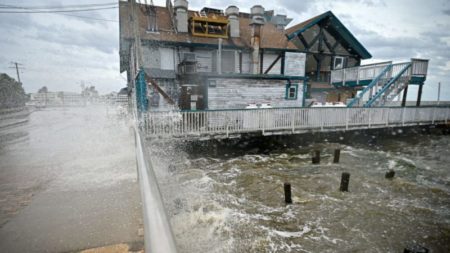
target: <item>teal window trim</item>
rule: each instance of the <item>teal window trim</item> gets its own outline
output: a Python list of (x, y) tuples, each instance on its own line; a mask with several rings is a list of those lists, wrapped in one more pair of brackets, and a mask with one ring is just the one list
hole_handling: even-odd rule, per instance
[[(298, 84), (291, 84), (287, 83), (286, 86), (285, 95), (285, 99), (288, 100), (297, 100), (298, 96)], [(290, 96), (290, 90), (291, 88), (295, 88), (295, 90), (294, 97), (290, 97), (289, 94)]]

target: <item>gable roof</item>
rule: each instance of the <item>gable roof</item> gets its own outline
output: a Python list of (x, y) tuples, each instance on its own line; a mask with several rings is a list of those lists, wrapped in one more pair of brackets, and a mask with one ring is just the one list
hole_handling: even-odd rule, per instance
[[(158, 33), (152, 33), (146, 32), (147, 24), (147, 19), (143, 12), (140, 10), (141, 4), (137, 4), (140, 36), (142, 40), (176, 43), (195, 45), (206, 45), (217, 46), (218, 41), (217, 38), (213, 38), (193, 36), (191, 33), (176, 33), (174, 29), (169, 11), (166, 7), (155, 6), (157, 21)], [(261, 48), (284, 49), (298, 49), (286, 36), (285, 31), (277, 29), (275, 25), (267, 21), (261, 30)], [(251, 48), (251, 36), (252, 30), (250, 25), (251, 19), (249, 13), (240, 13), (239, 17), (240, 31), (240, 37), (236, 38), (229, 37), (223, 40), (223, 46), (227, 47)], [(133, 39), (133, 34), (131, 12), (131, 5), (127, 2), (120, 1), (119, 9), (120, 27), (120, 35), (122, 39)], [(194, 16), (197, 11), (188, 11), (189, 18)]]
[(287, 36), (288, 40), (292, 40), (294, 38), (298, 35), (311, 28), (315, 25), (328, 20), (328, 27), (326, 28), (328, 32), (347, 47), (351, 48), (363, 59), (367, 59), (372, 57), (370, 53), (367, 50), (339, 20), (331, 11), (328, 11), (289, 28), (286, 31)]

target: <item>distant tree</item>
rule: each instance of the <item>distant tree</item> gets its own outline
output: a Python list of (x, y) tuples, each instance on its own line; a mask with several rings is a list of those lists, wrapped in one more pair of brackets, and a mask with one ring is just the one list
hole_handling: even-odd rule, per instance
[(11, 108), (24, 106), (26, 101), (27, 101), (27, 97), (21, 84), (6, 74), (2, 73), (0, 76), (0, 108)]
[(48, 88), (45, 86), (41, 87), (38, 91), (38, 93), (48, 93)]

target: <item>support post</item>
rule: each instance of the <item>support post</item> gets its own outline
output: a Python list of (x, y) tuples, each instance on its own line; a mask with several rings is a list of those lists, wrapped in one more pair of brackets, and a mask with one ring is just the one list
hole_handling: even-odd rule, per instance
[(340, 151), (342, 150), (338, 149), (335, 149), (334, 154), (334, 158), (333, 163), (339, 163), (340, 157)]
[(390, 107), (388, 108), (387, 109), (386, 124), (387, 127), (389, 124), (390, 109)]
[(403, 91), (403, 96), (401, 106), (404, 107), (406, 106), (406, 102), (408, 89), (408, 85), (406, 85)]
[(402, 126), (404, 126), (405, 120), (405, 115), (406, 107), (403, 107), (402, 114)]
[(422, 93), (423, 85), (421, 85), (423, 84), (419, 85), (418, 95), (417, 99), (416, 106), (419, 107), (421, 103)]
[(292, 204), (292, 200), (291, 185), (290, 183), (284, 183), (284, 187), (285, 203), (288, 204)]
[(341, 176), (340, 191), (343, 192), (348, 192), (348, 189), (350, 177), (350, 173), (344, 172), (343, 172)]
[(320, 164), (320, 150), (315, 150), (312, 158), (312, 164)]
[(393, 179), (395, 175), (395, 171), (391, 169), (391, 171), (390, 169), (387, 173), (386, 171), (385, 178), (388, 179)]
[(346, 111), (346, 130), (348, 130), (349, 126), (349, 108), (347, 108)]

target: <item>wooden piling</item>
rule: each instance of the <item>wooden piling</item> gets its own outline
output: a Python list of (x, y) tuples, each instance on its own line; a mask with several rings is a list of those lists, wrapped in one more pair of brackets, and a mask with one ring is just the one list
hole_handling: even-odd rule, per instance
[(292, 204), (292, 199), (291, 188), (291, 184), (289, 183), (284, 183), (284, 187), (285, 201), (286, 204)]
[(334, 158), (333, 163), (339, 163), (340, 157), (340, 149), (335, 149), (334, 154)]
[(395, 175), (395, 171), (391, 169), (391, 171), (390, 169), (387, 173), (386, 171), (385, 178), (388, 179), (393, 179)]
[(411, 245), (413, 246), (409, 246), (405, 248), (404, 249), (403, 253), (429, 253), (429, 249), (426, 248), (419, 245)]
[(312, 164), (320, 164), (320, 150), (315, 150), (312, 158)]
[(350, 177), (350, 173), (344, 172), (343, 172), (341, 177), (340, 190), (340, 191), (344, 192), (344, 191), (348, 192), (348, 188)]

